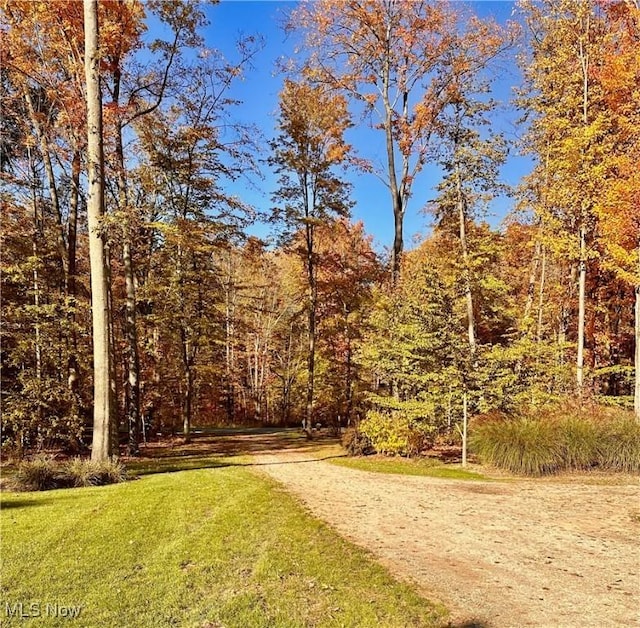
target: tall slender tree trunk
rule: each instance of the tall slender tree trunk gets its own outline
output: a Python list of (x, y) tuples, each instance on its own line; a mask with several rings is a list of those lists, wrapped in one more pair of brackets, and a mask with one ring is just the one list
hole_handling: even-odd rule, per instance
[(462, 465), (463, 467), (467, 466), (467, 458), (468, 414), (468, 392), (465, 384), (463, 395), (463, 417), (462, 440)]
[(538, 296), (536, 341), (538, 345), (542, 342), (543, 321), (543, 317), (544, 299), (546, 284), (547, 258), (546, 247), (542, 246), (542, 251), (541, 270)]
[[(473, 296), (471, 286), (470, 268), (466, 230), (467, 215), (459, 165), (456, 167), (456, 189), (458, 200), (459, 235), (463, 260), (463, 266), (465, 297), (467, 309), (467, 331), (469, 347), (469, 368), (475, 370), (476, 339)], [(463, 408), (462, 453), (462, 466), (467, 466), (467, 440), (468, 418), (468, 394), (467, 373), (464, 374)]]
[(309, 296), (308, 325), (308, 345), (307, 368), (308, 376), (307, 385), (305, 421), (305, 430), (308, 438), (312, 438), (314, 389), (315, 361), (316, 325), (317, 295), (317, 288), (314, 253), (314, 228), (312, 224), (307, 223), (306, 228), (307, 252), (307, 265)]
[(118, 400), (120, 400), (117, 372), (117, 362), (115, 349), (116, 341), (115, 324), (113, 314), (114, 309), (113, 304), (113, 297), (111, 267), (111, 251), (109, 242), (107, 241), (104, 248), (105, 254), (105, 263), (107, 283), (107, 296), (108, 310), (109, 332), (110, 366), (110, 372), (109, 376), (110, 382), (109, 389), (111, 397), (111, 404), (114, 413), (112, 418), (111, 427), (111, 437), (112, 447), (115, 453), (119, 452), (119, 422), (117, 418), (119, 414), (119, 409)]
[(139, 451), (141, 413), (140, 415), (140, 369), (136, 317), (136, 294), (129, 229), (127, 227), (123, 244), (123, 264), (125, 279), (125, 327), (127, 350), (127, 369), (128, 375), (126, 404), (127, 408), (128, 440), (128, 455), (137, 455)]
[(457, 175), (456, 183), (458, 199), (459, 235), (461, 246), (463, 261), (464, 284), (465, 296), (467, 311), (467, 332), (471, 361), (472, 363), (476, 350), (476, 340), (473, 296), (471, 286), (470, 270), (468, 248), (466, 232), (466, 218), (465, 203), (462, 188), (460, 172), (458, 170)]
[(77, 248), (77, 233), (78, 209), (80, 194), (81, 159), (79, 149), (75, 148), (72, 161), (71, 193), (69, 207), (67, 244), (68, 260), (67, 295), (69, 299), (70, 307), (69, 320), (71, 324), (71, 344), (68, 361), (68, 387), (75, 395), (79, 385), (79, 368), (77, 356), (78, 351), (77, 342), (77, 335), (75, 327), (76, 313), (76, 306)]
[(190, 365), (186, 365), (184, 371), (184, 385), (182, 405), (182, 412), (183, 434), (185, 443), (189, 443), (191, 439), (192, 401), (193, 403), (193, 375)]
[(585, 325), (585, 307), (586, 285), (586, 267), (587, 263), (586, 256), (586, 231), (584, 225), (581, 225), (579, 234), (580, 240), (579, 282), (578, 291), (578, 329), (577, 348), (576, 371), (576, 382), (579, 395), (582, 395), (584, 383), (584, 347)]
[[(579, 233), (580, 245), (578, 299), (578, 330), (576, 364), (576, 381), (578, 393), (582, 398), (584, 390), (584, 350), (585, 316), (586, 278), (587, 266), (586, 229), (587, 211), (583, 204), (580, 211), (580, 224)], [(583, 30), (583, 35), (579, 39), (579, 59), (582, 71), (582, 122), (586, 130), (589, 122), (589, 110), (590, 96), (589, 83), (590, 59), (589, 50), (585, 45), (589, 40), (591, 21), (589, 12), (583, 25), (582, 21), (580, 25)]]
[[(635, 287), (635, 359), (634, 363), (635, 367), (635, 383), (634, 406), (636, 420), (640, 423), (640, 284)], [(639, 265), (638, 269), (640, 272), (640, 245), (639, 248), (639, 260), (638, 258)]]
[[(394, 112), (390, 97), (390, 90), (391, 70), (389, 57), (386, 57), (382, 74), (382, 97), (385, 114), (384, 126), (386, 143), (387, 165), (394, 220), (394, 236), (391, 261), (392, 269), (392, 285), (396, 286), (400, 277), (401, 259), (403, 248), (403, 228), (405, 208), (404, 181), (398, 181), (398, 175), (396, 169), (396, 153), (394, 149), (394, 139), (393, 135), (394, 121)], [(408, 159), (404, 157), (403, 171), (408, 171)], [(390, 24), (387, 28), (387, 42), (391, 39)], [(405, 105), (407, 102), (407, 94), (405, 94)]]
[[(350, 425), (353, 401), (353, 390), (352, 345), (351, 336), (349, 331), (348, 318), (351, 310), (344, 304), (345, 324), (345, 335), (347, 339), (346, 373), (345, 376), (345, 396), (346, 400), (344, 417), (344, 422), (345, 426)], [(342, 426), (338, 425), (338, 429)]]
[(527, 292), (527, 297), (523, 314), (524, 327), (526, 331), (525, 335), (529, 334), (531, 330), (531, 326), (529, 324), (529, 320), (533, 307), (535, 292), (535, 285), (540, 263), (542, 246), (540, 235), (540, 233), (536, 238), (533, 258), (529, 276)]
[(67, 252), (62, 221), (62, 213), (60, 203), (51, 156), (47, 139), (42, 129), (29, 88), (25, 86), (24, 91), (25, 100), (31, 121), (40, 145), (40, 150), (43, 161), (48, 184), (50, 201), (56, 218), (57, 231), (56, 232), (56, 239), (58, 254), (64, 275), (64, 284), (66, 288), (68, 281), (68, 265)]
[[(225, 302), (225, 371), (226, 407), (227, 419), (230, 423), (234, 421), (236, 404), (235, 393), (235, 384), (234, 379), (235, 371), (234, 348), (235, 340), (234, 311), (235, 307), (234, 298), (234, 271), (231, 251), (228, 251), (228, 258), (227, 279), (224, 284)], [(254, 377), (257, 379), (257, 356), (256, 359), (256, 369)]]
[(123, 228), (122, 254), (125, 283), (125, 336), (127, 360), (126, 412), (127, 416), (128, 438), (127, 450), (129, 455), (138, 455), (139, 449), (141, 416), (140, 407), (140, 366), (137, 329), (136, 290), (132, 249), (132, 234), (128, 187), (123, 140), (123, 124), (119, 108), (121, 82), (120, 61), (116, 60), (113, 72), (113, 101), (116, 113), (115, 123), (116, 182), (118, 193), (118, 202)]
[(102, 109), (99, 68), (100, 61), (98, 43), (98, 0), (83, 0), (85, 35), (85, 67), (88, 139), (87, 150), (88, 180), (88, 195), (87, 208), (88, 218), (92, 305), (94, 395), (92, 460), (107, 460), (113, 452), (112, 430), (115, 414), (114, 399), (110, 391), (111, 360), (109, 322), (109, 308), (107, 272), (104, 243), (101, 231), (101, 221), (104, 214), (104, 171)]
[[(33, 276), (34, 306), (35, 308), (34, 341), (35, 367), (35, 373), (39, 388), (39, 392), (41, 392), (40, 388), (42, 381), (42, 353), (40, 333), (40, 316), (39, 312), (40, 308), (40, 296), (39, 275), (37, 267), (34, 263)], [(32, 250), (34, 260), (38, 258), (37, 231), (34, 230), (34, 234)]]
[[(40, 302), (40, 291), (38, 267), (34, 262), (33, 273), (33, 283), (35, 314), (36, 318), (34, 326), (34, 346), (35, 368), (36, 379), (38, 383), (39, 391), (41, 394), (42, 366), (42, 353), (40, 333), (40, 314), (39, 310)], [(30, 148), (27, 149), (32, 178), (31, 183), (31, 196), (33, 212), (33, 228), (32, 251), (34, 261), (38, 259), (39, 254), (38, 243), (41, 236), (41, 223), (38, 208), (38, 201), (36, 189), (36, 171), (32, 153)]]
[(192, 403), (193, 397), (193, 377), (191, 355), (192, 348), (191, 348), (186, 329), (183, 326), (180, 331), (181, 337), (182, 360), (183, 376), (181, 390), (182, 395), (181, 404), (181, 416), (183, 428), (183, 436), (185, 443), (189, 443), (191, 439)]

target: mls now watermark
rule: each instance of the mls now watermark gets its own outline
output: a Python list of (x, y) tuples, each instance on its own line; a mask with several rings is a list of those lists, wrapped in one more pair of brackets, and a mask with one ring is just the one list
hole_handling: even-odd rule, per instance
[(57, 602), (44, 602), (37, 601), (33, 602), (25, 602), (5, 603), (4, 613), (6, 617), (11, 618), (23, 619), (46, 618), (78, 619), (83, 609), (82, 605), (64, 605)]

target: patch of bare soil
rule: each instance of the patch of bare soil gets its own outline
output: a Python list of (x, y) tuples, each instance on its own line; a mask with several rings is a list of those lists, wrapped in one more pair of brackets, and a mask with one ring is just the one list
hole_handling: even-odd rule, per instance
[(293, 450), (255, 453), (256, 467), (278, 481), (303, 502), (310, 511), (352, 541), (368, 550), (396, 576), (414, 583), (431, 599), (438, 598), (451, 610), (451, 626), (599, 628), (640, 626), (640, 483), (632, 477), (627, 483), (597, 484), (572, 478), (566, 482), (556, 480), (520, 480), (505, 482), (474, 482), (374, 473), (341, 467), (318, 459), (323, 456)]

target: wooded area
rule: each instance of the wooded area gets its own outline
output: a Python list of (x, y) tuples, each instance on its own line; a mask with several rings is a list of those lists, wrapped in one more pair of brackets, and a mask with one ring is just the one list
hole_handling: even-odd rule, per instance
[[(295, 5), (288, 26), (304, 38), (305, 50), (286, 67), (272, 139), (262, 148), (248, 120), (238, 120), (232, 87), (261, 53), (259, 37), (241, 39), (234, 62), (203, 48), (204, 5), (183, 0), (88, 0), (72, 2), (2, 0), (0, 77), (2, 85), (2, 447), (19, 453), (60, 444), (77, 452), (91, 445), (95, 460), (117, 454), (118, 439), (126, 432), (128, 454), (157, 433), (180, 433), (189, 441), (192, 426), (231, 424), (295, 425), (345, 427), (366, 418), (372, 429), (403, 425), (430, 441), (465, 433), (470, 417), (546, 405), (567, 399), (626, 408), (640, 418), (640, 9), (637, 0), (520, 0), (512, 23), (505, 25), (473, 15), (465, 3), (319, 0)], [(386, 182), (393, 245), (389, 255), (375, 250), (363, 223), (351, 221), (351, 177), (373, 172)], [(491, 128), (498, 115), (491, 85), (499, 64), (517, 59), (524, 79), (513, 105), (521, 110), (521, 142), (516, 146)], [(435, 226), (413, 250), (403, 250), (403, 225), (407, 204), (431, 198), (414, 184), (425, 164), (440, 164), (444, 175), (426, 209)], [(506, 191), (499, 174), (510, 150), (531, 155), (536, 166), (511, 193), (513, 210), (498, 231), (486, 222), (494, 199)], [(252, 207), (228, 186), (244, 171), (263, 169), (279, 175), (270, 210)], [(362, 146), (351, 146), (344, 137), (357, 125), (369, 125), (384, 138), (385, 164), (375, 162)], [(259, 214), (275, 228), (270, 242), (246, 234)], [(157, 40), (144, 35), (150, 19), (163, 27)]]

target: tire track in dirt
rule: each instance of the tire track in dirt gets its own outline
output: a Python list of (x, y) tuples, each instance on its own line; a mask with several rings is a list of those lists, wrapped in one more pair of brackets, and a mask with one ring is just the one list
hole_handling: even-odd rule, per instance
[(279, 482), (315, 515), (329, 524), (339, 533), (370, 552), (396, 576), (415, 583), (429, 599), (440, 599), (451, 611), (451, 625), (460, 626), (467, 624), (499, 628), (595, 628), (640, 626), (640, 483), (605, 485), (550, 481), (471, 482), (365, 472), (330, 464), (298, 452), (279, 452), (254, 455), (257, 468)]

